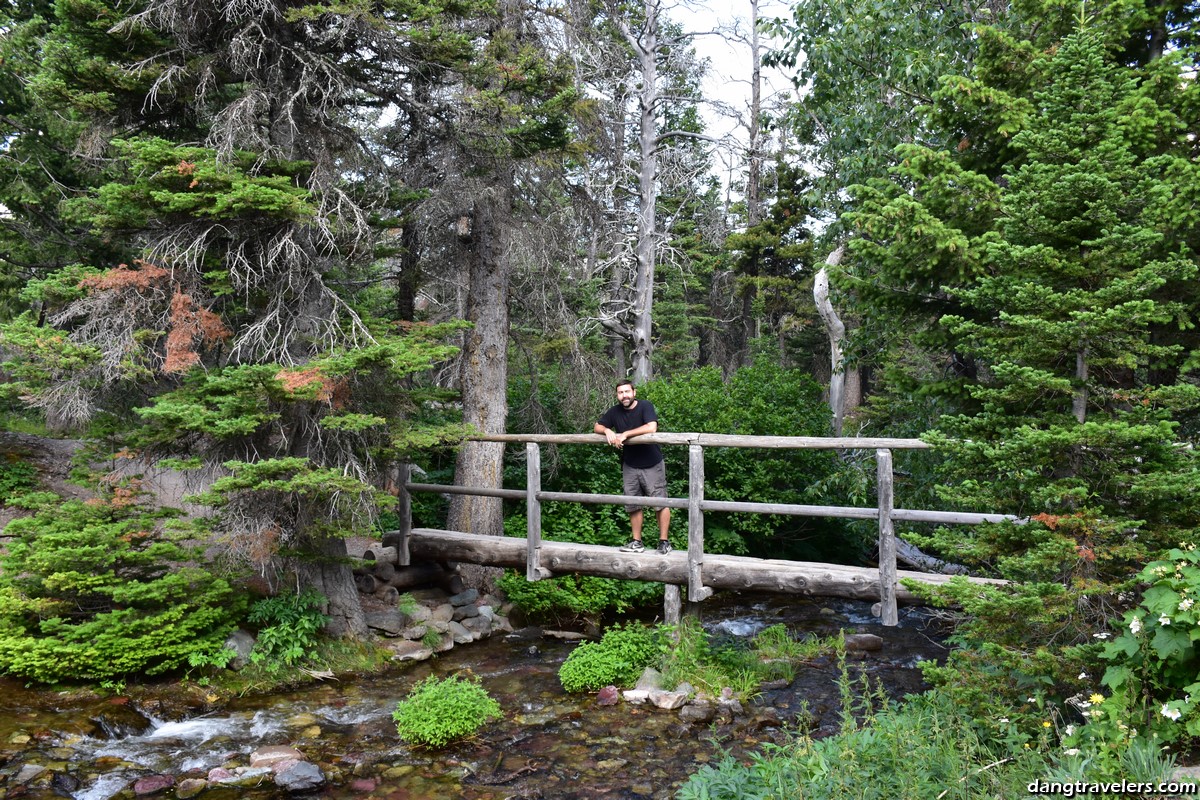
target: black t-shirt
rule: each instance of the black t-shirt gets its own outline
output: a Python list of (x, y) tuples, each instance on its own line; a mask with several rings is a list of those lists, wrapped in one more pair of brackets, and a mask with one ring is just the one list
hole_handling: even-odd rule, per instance
[[(647, 423), (658, 420), (655, 408), (649, 401), (639, 399), (631, 410), (620, 404), (616, 404), (605, 412), (598, 420), (599, 424), (617, 432), (622, 433), (639, 427)], [(663, 460), (661, 448), (656, 444), (635, 444), (627, 442), (620, 451), (623, 464), (643, 469), (654, 466)]]

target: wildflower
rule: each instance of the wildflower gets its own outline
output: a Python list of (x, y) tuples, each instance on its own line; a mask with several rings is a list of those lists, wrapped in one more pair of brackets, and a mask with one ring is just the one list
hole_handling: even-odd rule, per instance
[(1076, 727), (1072, 724), (1067, 726), (1064, 730), (1064, 736), (1069, 737), (1074, 735), (1076, 731)]
[(1042, 728), (1047, 728), (1051, 727), (1051, 722), (1049, 721), (1043, 721), (1042, 726), (1044, 727)]
[(1002, 718), (998, 722), (1006, 724), (1010, 722), (1009, 718)]
[(1036, 703), (1037, 701), (1035, 697), (1028, 697), (1026, 702), (1032, 703)]
[(1112, 634), (1108, 632), (1093, 633), (1093, 637), (1098, 639), (1105, 640), (1111, 638)]
[(1137, 635), (1140, 631), (1142, 627), (1141, 619), (1138, 617), (1134, 617), (1130, 622), (1130, 630), (1132, 634)]
[(1074, 756), (1079, 754), (1080, 750), (1077, 748), (1069, 748), (1064, 750), (1064, 754), (1070, 756)]
[(1190, 609), (1194, 605), (1194, 601), (1190, 598), (1186, 598), (1179, 603), (1178, 610), (1182, 611), (1186, 611)]
[(1164, 703), (1160, 711), (1163, 716), (1173, 721), (1179, 720), (1182, 715), (1180, 710), (1170, 709), (1168, 705)]
[(1161, 614), (1158, 620), (1159, 625), (1164, 626), (1169, 626), (1171, 622), (1170, 618), (1166, 614)]
[(1079, 674), (1078, 679), (1083, 680), (1087, 679), (1089, 677), (1087, 673), (1084, 671)]
[(1102, 703), (1105, 699), (1103, 695), (1095, 693), (1089, 697), (1089, 701), (1094, 704), (1098, 705)]

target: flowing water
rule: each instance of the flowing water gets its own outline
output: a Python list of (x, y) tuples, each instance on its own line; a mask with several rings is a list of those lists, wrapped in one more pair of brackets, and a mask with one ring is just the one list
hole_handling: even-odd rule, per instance
[[(785, 742), (801, 724), (816, 737), (835, 732), (840, 722), (837, 665), (825, 659), (803, 666), (790, 686), (765, 691), (746, 706), (746, 715), (725, 724), (688, 725), (677, 712), (630, 705), (600, 706), (594, 696), (566, 695), (557, 681), (557, 670), (575, 644), (525, 635), (481, 641), (381, 676), (324, 682), (292, 692), (248, 697), (205, 711), (202, 688), (192, 685), (187, 702), (80, 699), (0, 681), (0, 786), (7, 786), (7, 798), (67, 797), (88, 800), (132, 795), (132, 782), (143, 776), (203, 777), (211, 768), (247, 765), (247, 754), (264, 745), (290, 744), (323, 769), (329, 782), (318, 794), (330, 798), (506, 800), (510, 798), (669, 798), (700, 764), (756, 751), (766, 742)], [(945, 656), (936, 626), (922, 610), (904, 609), (899, 628), (881, 628), (869, 614), (869, 604), (727, 593), (703, 604), (707, 630), (721, 638), (746, 639), (768, 625), (784, 623), (795, 637), (832, 634), (843, 628), (883, 636), (883, 649), (849, 662), (852, 679), (864, 673), (894, 697), (922, 688), (917, 662)], [(487, 725), (476, 739), (433, 752), (409, 747), (398, 739), (390, 712), (416, 682), (431, 674), (443, 676), (467, 670), (476, 675), (505, 712), (505, 720)], [(268, 781), (264, 788), (208, 788), (201, 798), (282, 796)], [(18, 785), (14, 777), (29, 765), (48, 767), (40, 778)], [(179, 707), (192, 709), (179, 719)]]

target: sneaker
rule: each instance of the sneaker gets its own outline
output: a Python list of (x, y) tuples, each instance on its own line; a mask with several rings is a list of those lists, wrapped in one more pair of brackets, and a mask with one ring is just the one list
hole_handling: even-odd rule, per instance
[(641, 553), (645, 550), (643, 542), (636, 539), (631, 541), (626, 545), (620, 548), (620, 552)]
[(668, 554), (672, 552), (673, 548), (669, 541), (660, 539), (657, 548), (657, 553), (662, 554)]

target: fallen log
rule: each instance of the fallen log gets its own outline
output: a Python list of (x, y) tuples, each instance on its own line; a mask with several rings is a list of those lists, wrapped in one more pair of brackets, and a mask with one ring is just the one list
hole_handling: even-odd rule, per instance
[[(714, 589), (748, 590), (875, 601), (880, 598), (878, 570), (860, 567), (706, 554), (702, 563), (703, 584)], [(652, 581), (683, 586), (688, 585), (688, 564), (685, 550), (666, 555), (622, 553), (614, 547), (553, 542), (542, 540), (540, 564), (554, 573), (573, 573), (632, 580)], [(484, 536), (432, 529), (414, 529), (411, 534), (410, 551), (414, 557), (436, 561), (448, 560), (524, 569), (526, 564), (526, 540), (522, 538)], [(948, 582), (952, 576), (899, 570), (898, 579), (912, 579), (936, 585)], [(896, 591), (897, 602), (912, 605), (922, 601), (901, 584)], [(1005, 581), (969, 577), (970, 582), (1000, 584)]]
[(397, 563), (397, 551), (395, 547), (386, 547), (377, 545), (367, 549), (364, 553), (363, 558), (367, 560), (371, 560), (379, 562), (389, 562), (393, 564)]
[(429, 586), (440, 585), (450, 573), (443, 569), (441, 565), (433, 562), (423, 562), (404, 567), (400, 567), (395, 570), (394, 575), (388, 582), (391, 586), (399, 590), (404, 590)]

